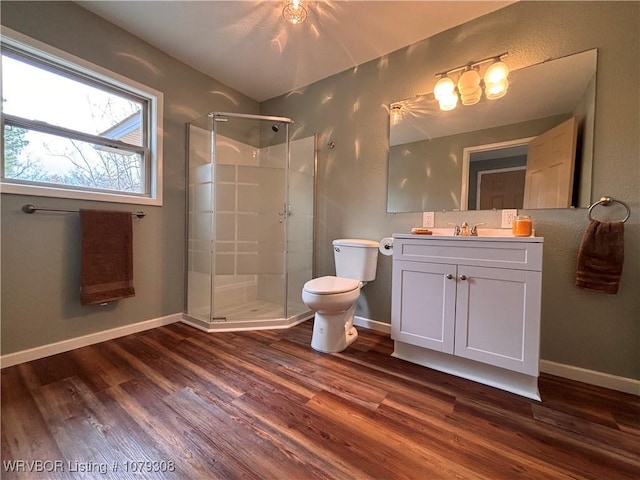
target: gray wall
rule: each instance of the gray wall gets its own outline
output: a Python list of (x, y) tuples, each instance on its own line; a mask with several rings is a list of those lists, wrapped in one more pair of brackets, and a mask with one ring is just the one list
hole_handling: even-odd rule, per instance
[[(4, 354), (181, 312), (184, 304), (185, 141), (186, 123), (213, 110), (259, 113), (258, 103), (163, 53), (117, 27), (70, 2), (4, 2), (0, 5), (3, 25), (164, 92), (164, 206), (156, 207), (79, 201), (5, 194), (1, 195), (2, 263), (1, 350)], [(79, 215), (38, 212), (29, 216), (19, 210), (27, 202), (38, 206), (68, 208), (101, 208), (146, 211), (147, 217), (134, 221), (134, 281), (137, 296), (104, 307), (94, 306), (81, 307), (79, 303)]]
[[(306, 87), (301, 94), (277, 98), (262, 104), (262, 113), (290, 116), (301, 128), (300, 135), (319, 132), (319, 230), (315, 244), (320, 275), (333, 273), (331, 239), (342, 237), (380, 238), (421, 224), (421, 213), (386, 214), (387, 191), (388, 104), (431, 91), (436, 73), (508, 50), (508, 64), (513, 68), (598, 47), (598, 64), (592, 196), (608, 195), (628, 201), (633, 213), (625, 227), (626, 256), (620, 292), (614, 296), (579, 290), (573, 286), (577, 250), (587, 223), (586, 209), (530, 211), (537, 233), (545, 237), (541, 355), (543, 359), (636, 379), (640, 378), (640, 227), (639, 97), (640, 21), (640, 2), (599, 2), (520, 2), (381, 58)], [(390, 322), (391, 258), (380, 256), (377, 279), (364, 288), (357, 314), (376, 320)], [(448, 222), (487, 222), (494, 227), (500, 227), (500, 212), (454, 212), (436, 215), (436, 226), (446, 226)], [(598, 208), (598, 215), (620, 215), (619, 210)], [(328, 142), (335, 142), (335, 149), (327, 149)]]

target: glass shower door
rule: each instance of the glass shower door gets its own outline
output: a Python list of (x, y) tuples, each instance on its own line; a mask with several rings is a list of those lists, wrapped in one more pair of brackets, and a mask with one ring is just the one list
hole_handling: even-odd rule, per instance
[(226, 116), (214, 116), (213, 208), (214, 212), (212, 306), (211, 318), (213, 322), (248, 321), (285, 317), (286, 281), (285, 256), (287, 213), (285, 209), (288, 155), (288, 125), (268, 119), (230, 115)]
[(290, 141), (290, 158), (288, 172), (287, 191), (288, 199), (287, 250), (286, 258), (287, 264), (287, 317), (291, 318), (300, 315), (308, 314), (309, 310), (302, 300), (301, 295), (304, 284), (313, 277), (314, 220), (315, 210), (316, 144), (315, 135)]
[(213, 203), (213, 183), (212, 120), (208, 117), (203, 117), (190, 123), (188, 127), (189, 143), (187, 220), (186, 297), (186, 314), (204, 324), (208, 324), (212, 318), (213, 265), (212, 246), (214, 226)]

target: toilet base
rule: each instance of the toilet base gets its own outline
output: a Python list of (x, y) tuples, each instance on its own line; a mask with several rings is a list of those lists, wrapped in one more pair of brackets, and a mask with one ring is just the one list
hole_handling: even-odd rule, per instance
[(354, 309), (350, 309), (350, 311), (337, 314), (325, 314), (316, 312), (314, 322), (311, 346), (314, 350), (325, 353), (336, 353), (344, 350), (356, 340), (358, 336), (358, 332), (353, 325), (353, 319)]

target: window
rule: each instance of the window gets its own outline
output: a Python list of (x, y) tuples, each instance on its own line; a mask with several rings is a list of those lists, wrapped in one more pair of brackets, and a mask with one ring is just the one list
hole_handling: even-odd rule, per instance
[(102, 68), (13, 32), (8, 36), (3, 28), (2, 47), (2, 133), (3, 145), (1, 171), (2, 192), (46, 196), (161, 205), (161, 150), (160, 127), (162, 116), (162, 94)]

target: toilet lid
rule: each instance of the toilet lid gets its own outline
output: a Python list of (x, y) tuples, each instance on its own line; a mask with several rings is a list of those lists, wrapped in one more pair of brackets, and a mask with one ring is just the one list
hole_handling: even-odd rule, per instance
[(357, 289), (360, 285), (360, 281), (353, 279), (331, 276), (326, 276), (322, 277), (316, 278), (305, 283), (304, 288), (307, 292), (320, 295), (325, 294), (335, 294), (348, 292)]

